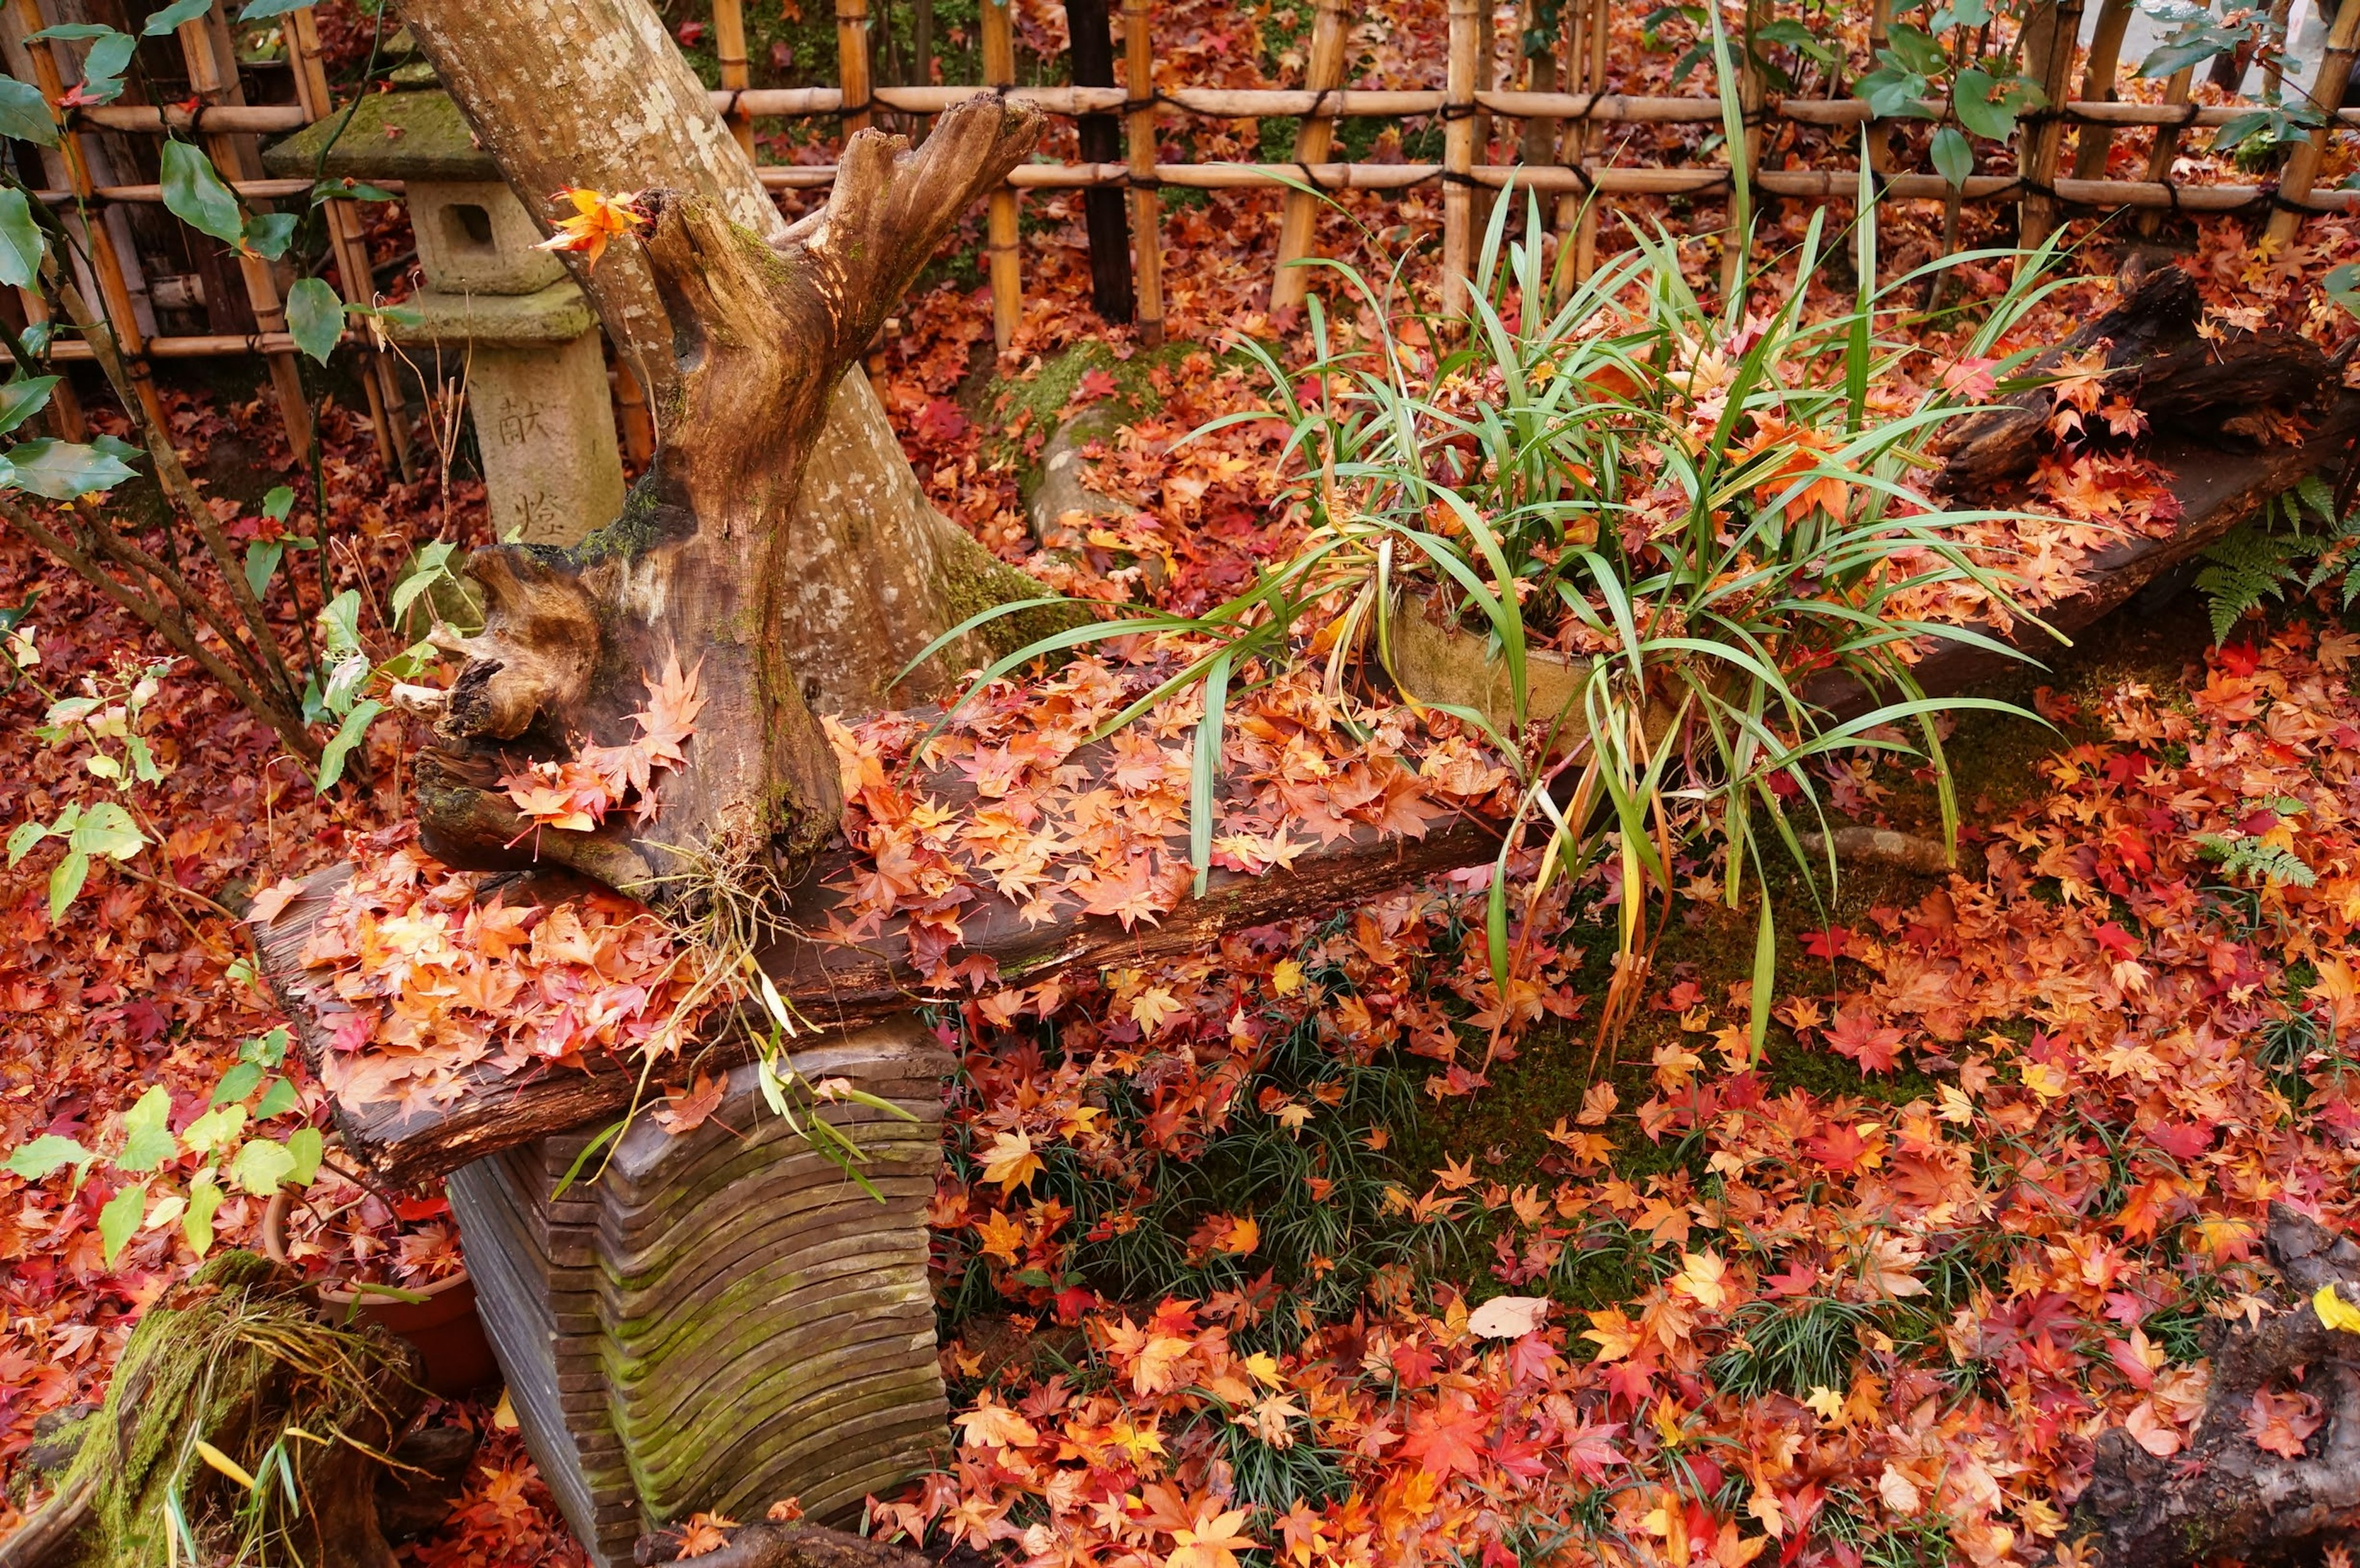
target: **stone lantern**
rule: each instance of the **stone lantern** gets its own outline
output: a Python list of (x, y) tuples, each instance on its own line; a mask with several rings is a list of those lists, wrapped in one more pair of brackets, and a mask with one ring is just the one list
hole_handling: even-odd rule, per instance
[(594, 310), (555, 255), (534, 248), (541, 235), (446, 93), (423, 90), (364, 95), (349, 119), (333, 115), (272, 147), (263, 159), (273, 176), (403, 181), (425, 287), (402, 303), (419, 318), (415, 324), (387, 322), (388, 336), (405, 345), (433, 349), (462, 362), (496, 534), (504, 541), (569, 545), (617, 516), (624, 485), (601, 335)]

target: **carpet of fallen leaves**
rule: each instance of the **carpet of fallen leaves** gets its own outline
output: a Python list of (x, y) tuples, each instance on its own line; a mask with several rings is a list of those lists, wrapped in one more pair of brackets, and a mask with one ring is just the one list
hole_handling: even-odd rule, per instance
[[(2208, 657), (2184, 682), (2105, 693), (2020, 806), (1972, 828), (1977, 869), (1804, 938), (1820, 979), (1780, 994), (1786, 1035), (1858, 1069), (1844, 1088), (1778, 1087), (1744, 1056), (1744, 994), (1684, 978), (1659, 988), (1651, 1057), (1519, 1114), (1552, 1127), (1547, 1159), (1507, 1182), (1466, 1149), (1427, 1171), (1399, 1167), (1414, 1099), (1480, 1099), (1495, 1065), (1582, 1021), (1597, 887), (1557, 888), (1524, 931), (1508, 996), (1491, 983), (1474, 878), (1445, 879), (1324, 925), (1239, 934), (1196, 961), (984, 992), (941, 1019), (965, 1062), (935, 1223), (961, 1446), (952, 1469), (877, 1506), (878, 1523), (1033, 1562), (1219, 1568), (1252, 1547), (1291, 1564), (1532, 1561), (1557, 1548), (1638, 1562), (2029, 1561), (2046, 1551), (2106, 1425), (2173, 1453), (2202, 1398), (2201, 1322), (2258, 1309), (2257, 1219), (2274, 1198), (2350, 1227), (2360, 1140), (2360, 711), (2350, 635), (2298, 621)], [(1299, 522), (1273, 510), (1275, 435), (1250, 428), (1173, 452), (1173, 438), (1260, 395), (1219, 335), (1297, 332), (1265, 310), (1278, 200), (1223, 191), (1166, 209), (1169, 351), (1090, 315), (1078, 198), (1028, 196), (1026, 312), (1013, 348), (994, 360), (983, 299), (956, 282), (914, 295), (869, 365), (928, 494), (980, 539), (1067, 592), (1201, 611), (1296, 544)], [(381, 915), (437, 909), (481, 985), (514, 951), (544, 950), (551, 974), (433, 1017), (487, 1058), (628, 1048), (665, 1018), (660, 997), (564, 993), (576, 965), (624, 990), (670, 972), (620, 907), (505, 933), (399, 841), (401, 757), (323, 800), (220, 694), (178, 673), (154, 705), (169, 837), (150, 873), (221, 898), (366, 853)], [(1088, 660), (1035, 693), (996, 692), (932, 744), (989, 804), (948, 822), (888, 778), (920, 731), (890, 715), (842, 735), (872, 914), (938, 903), (952, 931), (959, 889), (1151, 920), (1185, 888), (1183, 706), (1137, 732), (1119, 804), (1059, 781), (1071, 740), (1144, 677)], [(40, 853), (0, 878), (0, 1147), (49, 1131), (87, 1138), (158, 1082), (184, 1120), (240, 1041), (277, 1021), (264, 996), (231, 975), (245, 938), (218, 914), (103, 867), (68, 922), (49, 921)], [(193, 1261), (167, 1223), (100, 1265), (101, 1180), (74, 1192), (0, 1174), (0, 1469), (24, 1451), (40, 1416), (99, 1398), (131, 1321)], [(1400, 833), (1498, 786), (1478, 754), (1402, 728), (1350, 749), (1315, 688), (1282, 682), (1229, 743), (1262, 790), (1230, 801), (1215, 863), (1252, 872), (1346, 823)], [(2022, 552), (2036, 604), (2062, 595), (2119, 530), (2169, 526), (2137, 463), (2064, 430), (2033, 491), (2066, 525), (1986, 541)], [(2337, 330), (2316, 279), (2360, 246), (2340, 217), (2273, 251), (2234, 220), (2204, 223), (2192, 260), (2216, 324)], [(448, 1529), (404, 1554), (434, 1568), (576, 1560), (512, 1432), (488, 1437)], [(1032, 538), (1019, 480), (1061, 416), (1106, 397), (1142, 354), (1150, 400), (1087, 450), (1095, 487), (1131, 509), (1072, 538)], [(1292, 85), (1302, 40), (1220, 0), (1158, 8), (1164, 84)], [(356, 582), (448, 520), (432, 489), (388, 484), (347, 420), (330, 419), (332, 526)], [(85, 671), (156, 652), (120, 615), (5, 542), (0, 603), (36, 589), (45, 668)], [(431, 1193), (391, 1211), (341, 1186), (359, 1219), (321, 1244), (322, 1263), (433, 1273), (452, 1250)], [(1355, 31), (1351, 80), (1367, 86), (1430, 84), (1445, 11), (1411, 0)], [(77, 765), (30, 739), (38, 704), (21, 689), (2, 698), (0, 817), (53, 812)], [(176, 432), (192, 453), (293, 475), (264, 407), (180, 400)], [(1137, 1258), (1138, 1214), (1224, 1159), (1284, 1147), (1306, 1155), (1285, 1185), (1196, 1186), (1164, 1257)], [(1322, 219), (1323, 248), (1365, 264), (1438, 223), (1438, 187)], [(1166, 158), (1259, 157), (1250, 122), (1169, 123)], [(1077, 343), (1104, 354), (1055, 409), (975, 388), (1038, 379)], [(1939, 210), (1896, 205), (1881, 239), (1896, 272), (1939, 250)], [(1612, 87), (1662, 93), (1688, 40), (1674, 18), (1659, 49), (1617, 56)], [(2317, 1424), (2299, 1392), (2256, 1404), (2255, 1441), (2282, 1453)], [(1654, 126), (1607, 150), (1621, 162), (1696, 154), (1709, 128)], [(2026, 335), (2053, 339), (2104, 305), (2102, 283), (2060, 291)], [(1439, 125), (1407, 122), (1354, 157), (1419, 158)], [(214, 1221), (224, 1244), (253, 1241), (261, 1205), (233, 1195)], [(1027, 47), (1058, 46), (1061, 7), (1019, 5)], [(1780, 125), (1765, 156), (1817, 162), (1819, 133)], [(399, 1043), (400, 984), (355, 985)], [(1937, 333), (1884, 396), (1956, 360)], [(1071, 1368), (996, 1348), (1012, 1332), (1056, 1345)], [(597, 780), (609, 803), (647, 789), (624, 769)], [(2113, 171), (2136, 176), (2146, 142), (2124, 136)], [(480, 527), (480, 497), (458, 494), (459, 533)], [(2182, 178), (2231, 177), (2191, 151)]]

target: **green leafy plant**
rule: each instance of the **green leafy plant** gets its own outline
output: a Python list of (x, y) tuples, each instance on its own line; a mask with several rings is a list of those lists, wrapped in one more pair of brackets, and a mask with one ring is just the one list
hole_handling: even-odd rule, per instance
[(2013, 138), (2021, 116), (2046, 105), (2042, 85), (2018, 68), (2023, 29), (2013, 30), (2007, 48), (1999, 48), (1998, 11), (1991, 0), (1960, 0), (1922, 7), (1922, 23), (1896, 19), (1889, 28), (1886, 45), (1877, 51), (1877, 68), (1858, 79), (1853, 91), (1883, 119), (1921, 119), (1936, 124), (1927, 149), (1935, 169), (1957, 191), (1974, 169), (1977, 156), (1970, 136), (2003, 144)]
[(2325, 592), (2334, 608), (2348, 612), (2360, 598), (2360, 509), (2333, 521), (2334, 498), (2322, 480), (2312, 474), (2266, 504), (2256, 517), (2206, 547), (2193, 585), (2205, 598), (2216, 647), (2224, 641), (2236, 624), (2268, 600), (2285, 603), (2290, 592), (2302, 598)]
[[(1765, 844), (1809, 867), (1799, 833), (1825, 824), (1808, 763), (1842, 749), (1909, 750), (1896, 732), (1912, 731), (1934, 774), (1947, 833), (1957, 819), (1938, 722), (1944, 712), (2006, 704), (1925, 695), (1910, 671), (1916, 653), (1946, 641), (2022, 657), (1982, 632), (1918, 614), (1918, 597), (1966, 584), (2016, 614), (2004, 565), (1972, 560), (1957, 540), (1967, 526), (2018, 514), (1946, 507), (1911, 487), (1926, 443), (1960, 408), (1939, 390), (1899, 416), (1873, 409), (1867, 391), (1913, 349), (1885, 335), (1919, 279), (1947, 265), (2014, 260), (2017, 278), (1961, 352), (1983, 356), (2042, 294), (2049, 252), (1958, 256), (1878, 289), (1871, 224), (1859, 225), (1854, 310), (1808, 322), (1797, 307), (1828, 256), (1816, 214), (1767, 320), (1744, 316), (1740, 296), (1710, 308), (1687, 285), (1675, 239), (1648, 234), (1578, 286), (1550, 266), (1536, 202), (1527, 202), (1524, 240), (1508, 245), (1504, 200), (1484, 240), (1467, 327), (1415, 311), (1399, 283), (1325, 261), (1363, 325), (1344, 329), (1313, 299), (1307, 361), (1290, 365), (1265, 344), (1242, 345), (1268, 375), (1270, 410), (1213, 421), (1280, 420), (1294, 476), (1285, 497), (1312, 520), (1305, 546), (1237, 597), (1198, 617), (1134, 615), (1045, 637), (987, 668), (983, 681), (1091, 639), (1144, 632), (1195, 638), (1196, 657), (1106, 726), (1117, 729), (1185, 687), (1202, 687), (1192, 844), (1201, 879), (1227, 691), (1266, 664), (1324, 658), (1329, 691), (1343, 698), (1396, 670), (1390, 632), (1409, 602), (1431, 602), (1481, 637), (1511, 689), (1504, 712), (1424, 703), (1490, 739), (1517, 775), (1520, 799), (1493, 879), (1487, 935), (1496, 981), (1512, 968), (1507, 861), (1529, 823), (1546, 833), (1549, 851), (1528, 897), (1606, 858), (1620, 894), (1620, 956), (1605, 1028), (1631, 1003), (1683, 844), (1719, 856), (1721, 894), (1734, 908), (1766, 872)], [(1586, 672), (1564, 711), (1535, 711), (1531, 666), (1545, 642), (1573, 655)], [(1817, 693), (1835, 679), (1873, 693), (1869, 711), (1838, 720)], [(1755, 957), (1765, 982), (1775, 943), (1765, 901)], [(1754, 1040), (1762, 1040), (1771, 986), (1757, 985)]]
[[(98, 1225), (104, 1262), (111, 1268), (135, 1234), (177, 1224), (190, 1248), (202, 1258), (214, 1244), (213, 1218), (229, 1190), (267, 1197), (285, 1187), (301, 1188), (311, 1182), (322, 1161), (323, 1135), (300, 1118), (300, 1095), (281, 1072), (290, 1041), (283, 1026), (243, 1042), (235, 1061), (220, 1076), (204, 1109), (176, 1132), (169, 1126), (173, 1109), (171, 1091), (155, 1084), (116, 1118), (94, 1149), (63, 1134), (41, 1134), (10, 1152), (5, 1169), (26, 1181), (41, 1181), (65, 1172), (76, 1192), (94, 1169), (107, 1171), (118, 1183), (100, 1212)], [(268, 1121), (285, 1125), (283, 1133), (259, 1130)]]

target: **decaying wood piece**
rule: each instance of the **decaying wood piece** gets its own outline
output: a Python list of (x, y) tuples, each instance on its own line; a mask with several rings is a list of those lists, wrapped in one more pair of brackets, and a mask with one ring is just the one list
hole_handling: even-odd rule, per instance
[[(2176, 265), (2125, 271), (2121, 303), (2028, 363), (2022, 374), (2038, 375), (2053, 369), (2060, 361), (2103, 343), (2109, 394), (2122, 396), (2147, 416), (2152, 428), (2163, 436), (2253, 445), (2264, 432), (2257, 420), (2314, 404), (2336, 391), (2335, 367), (2315, 345), (2289, 332), (2229, 331), (2216, 343), (2197, 338), (2200, 305), (2193, 280)], [(1986, 497), (2033, 471), (2042, 450), (2041, 431), (2055, 405), (2048, 387), (2036, 387), (1957, 422), (1940, 443), (1944, 465), (1935, 484), (1950, 495)]]
[[(459, 647), (468, 656), (437, 730), (446, 744), (420, 759), (416, 790), (424, 842), (447, 863), (483, 869), (553, 861), (660, 903), (677, 898), (695, 864), (674, 848), (742, 864), (777, 854), (798, 866), (835, 831), (839, 807), (835, 760), (813, 713), (800, 667), (796, 584), (819, 547), (801, 531), (796, 502), (837, 382), (967, 204), (998, 183), (1038, 138), (1039, 113), (1004, 99), (973, 99), (941, 116), (923, 149), (872, 131), (851, 140), (828, 205), (772, 245), (709, 197), (656, 191), (644, 198), (653, 222), (641, 250), (671, 326), (672, 416), (652, 469), (616, 523), (568, 550), (506, 544), (476, 550), (468, 570), (486, 592), (486, 628)], [(585, 744), (628, 745), (652, 682), (672, 659), (696, 673), (706, 702), (684, 766), (661, 778), (661, 819), (639, 825), (618, 811), (595, 833), (533, 833), (498, 783), (535, 763), (566, 760)]]
[[(2289, 1288), (2283, 1310), (2255, 1323), (2216, 1320), (2209, 1328), (2212, 1374), (2204, 1410), (2187, 1451), (2165, 1458), (2147, 1452), (2125, 1429), (2108, 1430), (2098, 1441), (2092, 1475), (2066, 1533), (2094, 1562), (2111, 1568), (2170, 1568), (2216, 1559), (2281, 1561), (2360, 1533), (2360, 1333), (2328, 1326), (2311, 1303), (2315, 1291), (2333, 1286), (2347, 1302), (2360, 1308), (2360, 1247), (2281, 1204), (2273, 1204), (2267, 1238), (2267, 1254)], [(2297, 1387), (2322, 1401), (2326, 1416), (2300, 1457), (2284, 1457), (2256, 1446), (2246, 1423), (2255, 1394), (2275, 1386)]]
[[(790, 245), (788, 227), (650, 0), (401, 0), (399, 13), (528, 212), (546, 225), (554, 192), (578, 185), (614, 194), (659, 189), (710, 202), (725, 219), (774, 248)], [(1040, 630), (1039, 615), (995, 624), (980, 638), (961, 638), (896, 687), (892, 680), (928, 643), (985, 606), (1043, 594), (1039, 583), (1002, 563), (929, 503), (866, 376), (856, 366), (819, 388), (826, 420), (808, 441), (803, 485), (785, 498), (797, 563), (776, 631), (815, 712), (859, 713), (941, 698), (1001, 631), (1002, 651)], [(626, 364), (638, 367), (663, 442), (678, 439), (684, 417), (671, 317), (648, 255), (617, 243), (591, 268), (575, 254), (566, 256)], [(888, 306), (907, 279), (887, 284), (866, 259), (854, 278)], [(777, 471), (763, 448), (746, 448), (748, 481), (766, 483)], [(741, 333), (761, 333), (775, 323), (761, 317), (736, 324)], [(836, 362), (839, 370), (867, 344), (865, 339)], [(956, 222), (959, 208), (945, 204), (939, 222)], [(933, 193), (948, 204), (953, 191), (938, 183)]]

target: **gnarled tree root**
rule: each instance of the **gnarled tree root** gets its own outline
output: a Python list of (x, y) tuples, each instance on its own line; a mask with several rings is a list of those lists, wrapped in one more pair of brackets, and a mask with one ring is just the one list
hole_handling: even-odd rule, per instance
[[(2211, 1382), (2193, 1441), (2185, 1451), (2165, 1458), (2150, 1454), (2124, 1429), (2110, 1430), (2098, 1441), (2093, 1472), (2065, 1535), (2085, 1561), (2112, 1568), (2176, 1568), (2221, 1557), (2262, 1562), (2312, 1557), (2341, 1539), (2360, 1535), (2360, 1334), (2322, 1323), (2311, 1298), (2324, 1286), (2360, 1307), (2360, 1247), (2282, 1205), (2273, 1205), (2267, 1240), (2268, 1255), (2291, 1291), (2283, 1310), (2255, 1323), (2216, 1323), (2210, 1331)], [(2300, 1374), (2300, 1388), (2322, 1400), (2325, 1418), (2299, 1457), (2282, 1457), (2256, 1445), (2245, 1420), (2256, 1393)]]
[[(165, 1568), (168, 1562), (227, 1558), (243, 1537), (268, 1560), (333, 1568), (393, 1568), (395, 1560), (377, 1524), (373, 1485), (388, 1444), (405, 1429), (423, 1401), (409, 1348), (371, 1327), (347, 1331), (322, 1323), (302, 1282), (265, 1258), (233, 1251), (210, 1262), (143, 1316), (126, 1346), (104, 1406), (75, 1427), (52, 1500), (0, 1549), (6, 1568)], [(202, 1441), (257, 1479), (246, 1488), (199, 1451)], [(198, 1539), (179, 1541), (178, 1516)]]

